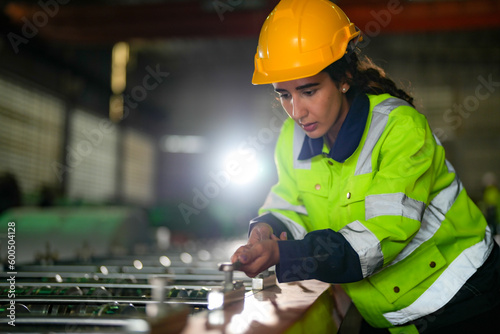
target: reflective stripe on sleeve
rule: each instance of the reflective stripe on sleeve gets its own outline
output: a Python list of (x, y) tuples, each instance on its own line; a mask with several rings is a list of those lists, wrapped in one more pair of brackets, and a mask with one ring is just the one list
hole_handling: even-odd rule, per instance
[(359, 156), (354, 175), (358, 175), (372, 173), (371, 155), (374, 148), (384, 130), (388, 120), (388, 116), (391, 111), (397, 107), (405, 105), (410, 106), (406, 101), (396, 98), (388, 98), (375, 106), (372, 112), (372, 118), (367, 137)]
[(364, 278), (369, 276), (377, 270), (382, 267), (384, 258), (382, 252), (380, 242), (375, 235), (360, 222), (358, 221), (354, 221), (340, 229), (338, 232), (342, 234), (356, 252), (358, 254), (361, 266), (362, 273)]
[(433, 284), (413, 303), (407, 307), (394, 312), (385, 313), (384, 316), (392, 325), (400, 325), (437, 311), (451, 300), (464, 284), (486, 260), (492, 249), (493, 243), (490, 229), (487, 226), (485, 237), (482, 241), (466, 249), (450, 264)]
[(354, 175), (358, 175), (370, 173), (372, 171), (371, 156), (372, 151), (374, 147), (381, 135), (386, 125), (388, 119), (387, 115), (373, 112), (372, 120), (368, 134), (362, 150), (360, 153), (357, 163), (356, 168)]
[(455, 170), (451, 163), (447, 160), (445, 160), (446, 165), (448, 169), (449, 173), (455, 173)]
[[(445, 163), (448, 169), (449, 173), (455, 173), (455, 170), (451, 163), (447, 160), (445, 160)], [(434, 134), (433, 135), (435, 140), (437, 144), (437, 145), (442, 147), (442, 145), (438, 137)]]
[(425, 207), (425, 203), (408, 197), (405, 193), (391, 193), (389, 194), (384, 194), (370, 195), (365, 198), (365, 219), (368, 220), (375, 217), (387, 215), (392, 216), (401, 216), (416, 220), (421, 221)]
[(292, 234), (295, 240), (299, 240), (304, 238), (307, 233), (307, 232), (303, 226), (294, 221), (282, 214), (278, 212), (270, 212), (270, 213), (281, 221), (288, 229)]
[(442, 146), (442, 145), (438, 137), (433, 133), (433, 136), (438, 146)]
[(409, 256), (411, 253), (434, 235), (440, 227), (442, 222), (445, 218), (446, 213), (450, 210), (463, 188), (462, 184), (458, 178), (454, 178), (456, 179), (446, 188), (441, 191), (431, 202), (424, 212), (420, 229), (411, 241), (397, 256), (388, 266), (394, 265)]

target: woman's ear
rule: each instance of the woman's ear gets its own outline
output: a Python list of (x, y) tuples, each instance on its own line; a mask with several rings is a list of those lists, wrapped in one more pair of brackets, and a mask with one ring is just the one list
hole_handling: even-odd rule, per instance
[(342, 93), (346, 93), (350, 88), (350, 84), (346, 81), (344, 81), (340, 86), (340, 90)]
[(352, 81), (352, 75), (348, 70), (347, 72), (346, 70), (344, 79), (340, 84), (340, 88), (343, 93), (346, 93), (349, 89), (351, 85), (350, 84)]

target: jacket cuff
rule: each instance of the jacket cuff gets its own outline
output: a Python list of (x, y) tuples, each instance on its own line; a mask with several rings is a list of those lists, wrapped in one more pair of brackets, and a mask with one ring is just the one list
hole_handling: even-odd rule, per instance
[(280, 257), (279, 263), (276, 267), (277, 278), (279, 282), (289, 282), (301, 280), (316, 279), (329, 283), (345, 283), (358, 281), (363, 279), (359, 257), (343, 235), (330, 229), (309, 232), (302, 240), (296, 240), (278, 241)]
[(269, 212), (252, 219), (250, 222), (248, 233), (248, 237), (249, 236), (251, 231), (256, 224), (262, 222), (269, 224), (272, 228), (273, 230), (273, 234), (279, 238), (279, 237), (282, 232), (286, 232), (287, 233), (287, 237), (289, 240), (293, 240), (293, 235), (285, 225), (280, 220), (270, 213)]

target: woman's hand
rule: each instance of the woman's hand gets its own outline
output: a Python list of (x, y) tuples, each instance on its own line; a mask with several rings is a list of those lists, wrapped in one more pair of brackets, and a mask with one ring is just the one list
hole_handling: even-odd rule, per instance
[(251, 244), (252, 245), (258, 242), (271, 239), (273, 235), (273, 231), (271, 226), (269, 224), (265, 223), (257, 223), (251, 231), (247, 244)]
[(238, 248), (231, 258), (231, 262), (239, 261), (242, 265), (239, 269), (250, 277), (254, 277), (270, 267), (279, 263), (279, 249), (277, 241), (287, 239), (286, 232), (281, 233), (280, 238), (276, 237), (273, 233), (271, 226), (265, 223), (258, 223), (251, 231), (247, 244)]

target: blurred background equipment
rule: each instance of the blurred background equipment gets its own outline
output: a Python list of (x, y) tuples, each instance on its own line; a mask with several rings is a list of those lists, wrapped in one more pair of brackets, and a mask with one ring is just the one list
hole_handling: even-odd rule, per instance
[[(16, 255), (27, 304), (19, 303), (19, 313), (43, 309), (54, 315), (74, 313), (98, 316), (120, 312), (125, 320), (130, 313), (145, 314), (146, 303), (141, 294), (154, 288), (146, 278), (159, 273), (169, 275), (175, 266), (179, 268), (175, 275), (204, 275), (206, 269), (199, 263), (208, 263), (220, 284), (222, 279), (215, 262), (227, 262), (234, 244), (224, 249), (216, 246), (228, 240), (245, 240), (249, 220), (255, 216), (270, 187), (277, 181), (273, 158), (274, 145), (285, 117), (270, 86), (252, 86), (253, 61), (260, 27), (278, 0), (10, 0), (0, 3), (0, 259), (7, 259), (7, 222), (16, 222)], [(335, 1), (365, 34), (360, 49), (414, 96), (417, 108), (426, 116), (468, 192), (489, 218), (490, 228), (498, 233), (498, 185), (488, 176), (500, 174), (500, 0), (340, 0)], [(33, 301), (40, 296), (84, 296), (102, 293), (104, 303), (91, 305)], [(205, 294), (203, 278), (200, 284), (167, 285), (167, 294)], [(260, 318), (236, 318), (240, 324), (266, 323)], [(213, 313), (214, 326), (229, 326), (228, 320)], [(282, 294), (272, 290), (261, 302), (273, 301)], [(134, 282), (123, 278), (131, 272), (136, 274)], [(145, 324), (139, 321), (126, 326), (140, 328)], [(105, 276), (115, 278), (101, 285)], [(178, 324), (186, 320), (180, 312)], [(140, 284), (126, 288), (119, 284)]]
[[(274, 99), (271, 87), (250, 85), (254, 54), (261, 23), (278, 1), (148, 0), (22, 0), (3, 1), (0, 16), (0, 171), (16, 177), (24, 205), (136, 205), (150, 210), (155, 222), (191, 234), (242, 235), (246, 230), (246, 223), (255, 213), (276, 178), (272, 154), (281, 123), (286, 117)], [(418, 109), (426, 115), (471, 196), (479, 202), (483, 195), (481, 176), (488, 171), (496, 172), (500, 169), (499, 136), (499, 44), (492, 41), (500, 40), (500, 3), (492, 0), (408, 1), (357, 0), (337, 2), (365, 34), (360, 49), (386, 70), (387, 74), (413, 93)]]

